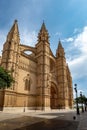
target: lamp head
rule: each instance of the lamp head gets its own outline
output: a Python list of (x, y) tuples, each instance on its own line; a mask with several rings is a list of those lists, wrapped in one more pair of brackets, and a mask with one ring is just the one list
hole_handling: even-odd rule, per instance
[(74, 84), (75, 87), (77, 87), (77, 84)]
[(80, 95), (82, 98), (82, 92), (80, 90)]
[(74, 88), (74, 89), (77, 94), (77, 87)]

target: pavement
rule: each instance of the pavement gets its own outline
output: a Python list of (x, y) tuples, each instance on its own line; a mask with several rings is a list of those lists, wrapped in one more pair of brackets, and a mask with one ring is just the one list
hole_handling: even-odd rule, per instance
[(76, 111), (74, 110), (54, 110), (50, 111), (33, 111), (16, 113), (15, 111), (14, 113), (8, 112), (0, 112), (0, 130), (87, 130), (87, 112), (81, 113), (79, 114), (81, 115), (76, 115)]

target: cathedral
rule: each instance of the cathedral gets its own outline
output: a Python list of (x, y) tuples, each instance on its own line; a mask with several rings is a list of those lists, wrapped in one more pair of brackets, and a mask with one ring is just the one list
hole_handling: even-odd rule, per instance
[(73, 96), (72, 79), (70, 71), (67, 63), (66, 62), (65, 54), (64, 49), (60, 40), (59, 39), (58, 47), (56, 50), (56, 55), (54, 56), (50, 47), (49, 38), (49, 34), (44, 22), (43, 23), (39, 32), (38, 35), (37, 44), (36, 42), (35, 47), (33, 47), (26, 45), (20, 43), (20, 38), (17, 20), (15, 20), (13, 25), (9, 32), (8, 33), (6, 40), (3, 46), (2, 55), (0, 58), (0, 66), (4, 67), (4, 69), (9, 70), (11, 74), (15, 81), (10, 88), (6, 89), (1, 89), (0, 92), (0, 110), (18, 110), (22, 111), (33, 110), (40, 110), (61, 109), (71, 109), (73, 105)]

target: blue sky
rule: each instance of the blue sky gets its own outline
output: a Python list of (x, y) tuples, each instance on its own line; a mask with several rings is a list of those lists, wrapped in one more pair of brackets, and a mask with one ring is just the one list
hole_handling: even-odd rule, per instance
[(19, 20), (18, 21), (20, 35), (20, 39), (22, 44), (27, 44), (33, 46), (34, 46), (37, 41), (37, 36), (42, 24), (43, 20), (44, 20), (50, 36), (50, 43), (53, 53), (55, 54), (56, 49), (58, 45), (58, 41), (60, 37), (63, 47), (64, 47), (66, 55), (67, 61), (69, 65), (72, 74), (73, 82), (73, 88), (75, 83), (77, 83), (78, 91), (78, 92), (83, 91), (83, 95), (84, 93), (87, 97), (87, 0), (37, 0), (0, 0), (0, 49), (1, 51), (3, 47), (3, 43), (5, 42), (7, 34), (12, 26), (15, 19)]

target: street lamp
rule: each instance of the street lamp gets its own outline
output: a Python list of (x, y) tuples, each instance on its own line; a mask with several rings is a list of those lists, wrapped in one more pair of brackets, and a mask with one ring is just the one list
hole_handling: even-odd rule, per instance
[(83, 105), (83, 101), (82, 96), (83, 96), (81, 91), (80, 90), (80, 94), (82, 106), (82, 112), (84, 112)]
[(23, 112), (25, 112), (25, 104), (26, 102), (24, 100), (24, 108)]
[(87, 97), (85, 100), (85, 111), (87, 111)]
[(74, 84), (75, 88), (74, 89), (76, 93), (76, 105), (77, 115), (81, 114), (79, 113), (78, 100), (77, 88), (77, 84)]

